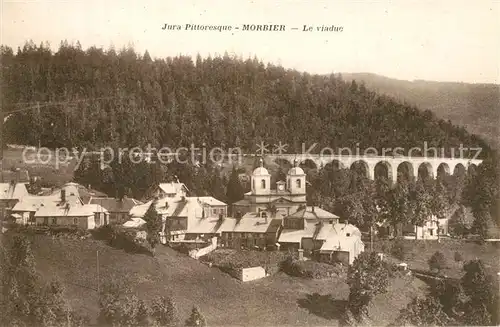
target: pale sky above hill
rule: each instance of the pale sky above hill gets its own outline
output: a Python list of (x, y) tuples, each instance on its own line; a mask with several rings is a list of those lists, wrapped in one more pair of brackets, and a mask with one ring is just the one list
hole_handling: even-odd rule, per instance
[[(301, 1), (269, 0), (214, 0), (210, 1), (176, 0), (141, 1), (121, 0), (99, 0), (33, 1), (2, 0), (0, 43), (16, 48), (30, 38), (37, 44), (48, 40), (55, 51), (63, 39), (73, 42), (79, 41), (84, 48), (94, 45), (107, 48), (111, 45), (118, 49), (130, 43), (142, 54), (147, 48), (152, 57), (199, 54), (203, 56), (227, 53), (248, 57), (256, 55), (261, 60), (312, 73), (353, 72), (369, 72), (406, 80), (417, 79), (479, 83), (499, 83), (500, 33), (500, 1), (483, 0), (397, 1), (330, 1), (308, 0)], [(202, 24), (239, 26), (240, 30), (235, 32), (202, 31), (163, 31), (162, 26), (166, 24)], [(287, 32), (250, 32), (241, 30), (242, 24), (285, 24)], [(343, 26), (343, 32), (302, 32), (303, 26)], [(291, 27), (299, 28), (292, 32)]]

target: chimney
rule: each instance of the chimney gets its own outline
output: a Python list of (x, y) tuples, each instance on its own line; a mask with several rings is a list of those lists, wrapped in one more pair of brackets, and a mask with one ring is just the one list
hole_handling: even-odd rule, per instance
[(265, 223), (269, 222), (268, 221), (267, 219), (268, 217), (267, 212), (265, 211), (261, 211), (260, 213), (260, 217), (265, 219)]
[(315, 207), (313, 203), (312, 207), (312, 211), (314, 214), (315, 210)]
[(18, 184), (21, 180), (21, 172), (20, 168), (16, 168), (16, 181)]
[(66, 200), (66, 191), (65, 189), (61, 189), (61, 202), (65, 202)]

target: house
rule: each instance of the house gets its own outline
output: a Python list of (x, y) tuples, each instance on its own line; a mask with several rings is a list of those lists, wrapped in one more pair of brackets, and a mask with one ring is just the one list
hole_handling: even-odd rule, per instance
[(23, 198), (29, 195), (25, 183), (17, 183), (14, 181), (7, 183), (0, 183), (0, 219), (2, 220), (10, 216), (10, 209), (14, 207), (16, 203), (20, 201)]
[(227, 217), (227, 204), (210, 196), (204, 196), (202, 197), (196, 197), (198, 201), (203, 208), (202, 217), (209, 218), (217, 218), (221, 216)]
[(64, 202), (54, 206), (44, 206), (34, 213), (36, 225), (57, 226), (75, 226), (86, 229), (93, 229), (109, 224), (109, 214), (106, 209), (98, 204), (89, 204), (73, 206), (68, 202)]
[(333, 227), (331, 231), (333, 232), (328, 236), (326, 240), (322, 245), (319, 251), (319, 261), (328, 263), (335, 262), (340, 262), (347, 265), (352, 264), (355, 258), (364, 251), (364, 244), (361, 240), (361, 236), (344, 232), (342, 229), (338, 230)]
[(258, 248), (263, 249), (276, 246), (277, 239), (282, 228), (282, 216), (279, 212), (273, 216), (264, 210), (259, 213), (250, 212), (239, 218), (231, 218), (222, 216), (218, 218), (201, 218), (191, 222), (186, 231), (184, 238), (173, 242), (174, 243), (193, 243), (206, 244), (210, 243), (213, 237), (217, 237), (217, 244), (222, 247), (241, 249), (239, 248)]
[(220, 242), (221, 246), (235, 249), (246, 248), (258, 248), (263, 249), (276, 247), (277, 241), (282, 228), (282, 221), (283, 217), (281, 213), (277, 213), (273, 216), (264, 210), (259, 213), (253, 212), (246, 213), (242, 218), (226, 218), (220, 229), (221, 233)]
[[(50, 210), (46, 208), (58, 208), (69, 205), (72, 209), (72, 213), (76, 208), (84, 206), (84, 203), (80, 196), (81, 185), (74, 183), (68, 183), (59, 188), (61, 189), (50, 190), (44, 195), (37, 196), (31, 195), (25, 196), (14, 205), (11, 210), (11, 217), (15, 218), (17, 224), (33, 224), (37, 223), (36, 216), (37, 212), (42, 209), (45, 211)], [(39, 218), (38, 223), (42, 223)]]
[(24, 197), (18, 202), (14, 206), (11, 210), (11, 217), (15, 218), (17, 224), (23, 224), (21, 225), (31, 224), (35, 224), (35, 214), (41, 207), (46, 206), (56, 206), (61, 200), (60, 196), (56, 195), (42, 196), (34, 196), (30, 195), (25, 197)]
[(233, 213), (237, 213), (242, 215), (248, 212), (257, 212), (260, 210), (265, 210), (270, 206), (275, 206), (278, 211), (287, 216), (297, 211), (299, 207), (306, 205), (306, 173), (299, 167), (297, 161), (294, 166), (287, 173), (286, 181), (280, 181), (276, 182), (276, 189), (271, 189), (271, 176), (266, 168), (263, 167), (263, 162), (261, 158), (260, 167), (255, 168), (251, 176), (251, 191), (245, 194), (243, 199), (232, 204)]
[(304, 228), (304, 223), (309, 222), (318, 222), (322, 221), (326, 224), (335, 224), (339, 223), (339, 217), (334, 214), (315, 206), (304, 206), (294, 213), (284, 218), (284, 228), (289, 229), (300, 229)]
[(166, 197), (149, 201), (146, 203), (133, 207), (129, 213), (129, 218), (143, 218), (150, 206), (154, 203), (157, 213), (162, 216), (164, 224), (163, 231), (165, 238), (165, 242), (170, 241), (176, 241), (184, 239), (188, 227), (195, 223), (198, 219), (220, 217), (225, 217), (227, 214), (227, 204), (214, 198), (209, 196), (201, 197), (193, 197), (178, 196), (174, 197)]
[(414, 226), (414, 232), (416, 236), (415, 239), (436, 240), (441, 236), (445, 236), (449, 235), (450, 231), (450, 220), (453, 230), (453, 223), (458, 220), (462, 221), (463, 226), (468, 225), (470, 228), (474, 219), (470, 208), (468, 208), (462, 205), (454, 204), (447, 211), (443, 218), (439, 218), (433, 215), (425, 222), (423, 226)]
[(364, 245), (361, 239), (361, 233), (358, 228), (350, 224), (334, 222), (330, 224), (322, 221), (317, 222), (304, 220), (304, 227), (299, 229), (283, 229), (279, 237), (278, 242), (282, 250), (302, 250), (306, 253), (320, 260), (330, 262), (342, 262), (350, 265), (356, 257), (364, 250)]
[(152, 195), (152, 197), (161, 198), (169, 197), (170, 198), (178, 197), (182, 196), (186, 196), (189, 191), (185, 185), (184, 183), (176, 182), (171, 182), (169, 183), (160, 183), (155, 190)]
[(24, 184), (28, 184), (30, 183), (30, 179), (29, 172), (26, 170), (22, 170), (19, 168), (14, 169), (16, 170), (3, 170), (0, 174), (0, 183), (9, 183), (13, 181), (17, 183)]
[(121, 199), (114, 198), (108, 197), (91, 197), (88, 202), (90, 204), (98, 204), (104, 208), (109, 212), (109, 216), (110, 224), (122, 224), (129, 219), (129, 213), (132, 208), (143, 203), (132, 198), (125, 197)]

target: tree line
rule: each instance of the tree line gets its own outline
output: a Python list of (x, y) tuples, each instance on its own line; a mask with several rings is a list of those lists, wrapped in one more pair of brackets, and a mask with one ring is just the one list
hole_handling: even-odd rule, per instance
[(336, 149), (344, 147), (365, 149), (372, 146), (376, 149), (402, 147), (406, 151), (427, 141), (430, 147), (445, 148), (448, 155), (462, 144), (467, 147), (482, 147), (485, 154), (489, 148), (484, 141), (448, 121), (438, 120), (432, 112), (420, 110), (369, 90), (355, 81), (347, 83), (338, 75), (312, 75), (265, 63), (256, 58), (244, 59), (225, 55), (218, 57), (194, 58), (183, 56), (152, 59), (147, 50), (142, 56), (129, 47), (120, 50), (92, 47), (83, 50), (79, 43), (73, 44), (63, 41), (56, 52), (52, 52), (46, 43), (36, 45), (30, 41), (16, 51), (6, 46), (1, 47), (1, 68), (2, 108), (7, 113), (14, 113), (6, 122), (6, 142), (53, 147), (83, 147), (94, 149), (105, 147), (164, 146), (174, 147), (204, 144), (208, 147), (239, 147), (248, 152), (254, 152), (256, 143), (276, 144), (280, 141), (290, 144), (289, 153), (300, 151), (302, 143), (316, 143)]

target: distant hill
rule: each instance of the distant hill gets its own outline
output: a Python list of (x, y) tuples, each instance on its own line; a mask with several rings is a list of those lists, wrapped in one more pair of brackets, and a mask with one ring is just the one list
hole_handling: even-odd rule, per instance
[(495, 84), (474, 84), (450, 82), (440, 82), (419, 80), (411, 81), (394, 79), (370, 73), (342, 73), (342, 78), (347, 81), (363, 81), (368, 89), (391, 96), (399, 100), (423, 109), (429, 109), (442, 119), (449, 120), (455, 125), (463, 126), (470, 132), (482, 137), (496, 147), (500, 146), (500, 86)]

